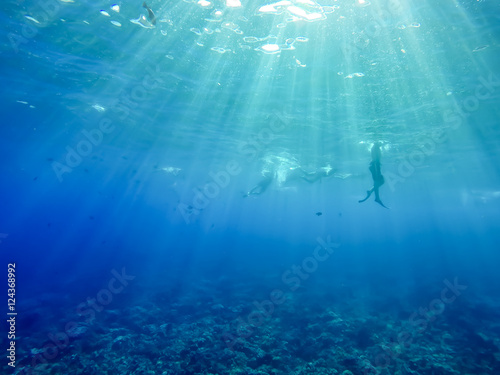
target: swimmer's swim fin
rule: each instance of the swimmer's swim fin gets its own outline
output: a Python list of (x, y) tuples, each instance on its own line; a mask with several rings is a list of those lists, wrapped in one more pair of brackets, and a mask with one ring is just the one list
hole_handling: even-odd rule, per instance
[(364, 199), (357, 201), (360, 203), (365, 202), (371, 195), (373, 191), (373, 188), (372, 190), (368, 190), (367, 193), (366, 199), (365, 197)]
[(388, 207), (383, 204), (381, 200), (379, 200), (375, 199), (375, 202), (379, 203), (381, 206), (387, 209), (390, 209)]

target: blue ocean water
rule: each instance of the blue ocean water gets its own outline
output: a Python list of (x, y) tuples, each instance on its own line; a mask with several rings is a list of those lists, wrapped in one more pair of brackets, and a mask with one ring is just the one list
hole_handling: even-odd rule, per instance
[(492, 1), (323, 0), (237, 1), (118, 2), (75, 0), (5, 0), (0, 7), (2, 76), (0, 156), (0, 255), (4, 283), (1, 373), (10, 374), (366, 374), (500, 374), (500, 246), (500, 100), (500, 4)]

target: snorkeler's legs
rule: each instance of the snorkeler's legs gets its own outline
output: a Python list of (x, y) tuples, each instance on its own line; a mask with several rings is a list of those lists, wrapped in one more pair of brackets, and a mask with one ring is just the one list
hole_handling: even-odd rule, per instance
[(243, 197), (247, 197), (251, 195), (260, 195), (263, 191), (263, 189), (261, 185), (257, 185), (244, 195)]

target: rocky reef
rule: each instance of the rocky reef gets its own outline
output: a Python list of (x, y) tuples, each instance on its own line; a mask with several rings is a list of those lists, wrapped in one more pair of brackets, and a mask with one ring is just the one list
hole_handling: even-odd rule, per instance
[[(304, 375), (310, 374), (337, 375), (443, 375), (476, 374), (482, 375), (500, 373), (500, 316), (498, 303), (469, 293), (449, 305), (434, 303), (435, 307), (415, 304), (417, 297), (411, 295), (371, 296), (355, 288), (312, 289), (283, 294), (272, 303), (264, 290), (250, 284), (234, 284), (229, 292), (224, 285), (206, 281), (186, 290), (136, 290), (120, 297), (123, 301), (103, 308), (91, 322), (80, 322), (71, 326), (66, 339), (61, 332), (68, 320), (52, 314), (45, 307), (33, 308), (26, 322), (29, 329), (18, 338), (18, 363), (14, 374), (64, 374), (85, 375), (102, 374), (169, 375), (179, 374), (200, 375), (267, 375), (271, 374)], [(4, 373), (11, 370), (4, 366)]]

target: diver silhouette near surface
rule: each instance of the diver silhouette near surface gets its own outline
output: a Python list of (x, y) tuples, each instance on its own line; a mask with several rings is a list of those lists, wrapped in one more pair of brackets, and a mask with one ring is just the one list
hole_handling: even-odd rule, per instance
[(380, 161), (381, 157), (381, 151), (380, 149), (381, 143), (375, 142), (371, 150), (372, 161), (370, 163), (369, 169), (372, 175), (374, 185), (369, 191), (368, 189), (366, 198), (359, 200), (359, 203), (366, 202), (364, 201), (368, 200), (372, 193), (375, 193), (375, 202), (379, 203), (382, 207), (387, 208), (380, 199), (379, 194), (379, 188), (383, 185), (385, 181), (383, 176), (381, 172), (381, 165)]
[[(323, 179), (331, 176), (343, 179), (349, 176), (349, 174), (341, 174), (335, 173), (332, 167), (328, 164), (324, 167), (322, 167), (312, 172), (307, 172), (300, 166), (288, 168), (286, 171), (286, 175), (282, 180), (277, 182), (279, 186), (290, 182), (305, 181), (311, 184), (322, 180)], [(274, 170), (265, 170), (262, 174), (262, 179), (249, 191), (242, 196), (244, 197), (260, 195), (266, 191), (274, 180), (277, 180), (278, 171), (273, 169)]]
[(267, 172), (263, 173), (263, 177), (250, 191), (243, 195), (243, 197), (246, 197), (254, 195), (259, 195), (265, 192), (272, 182), (274, 178), (274, 172), (269, 171), (265, 171)]

